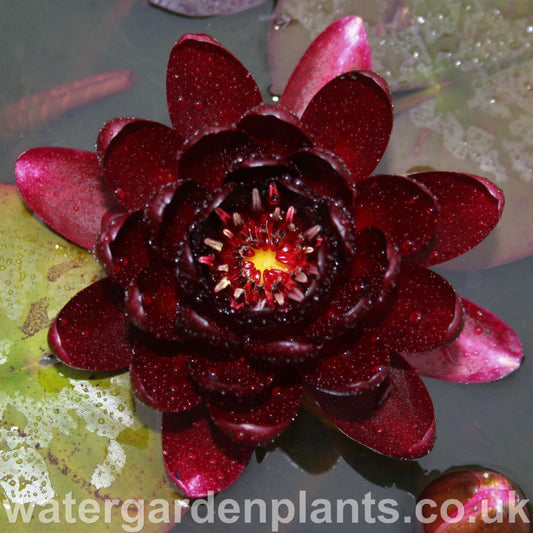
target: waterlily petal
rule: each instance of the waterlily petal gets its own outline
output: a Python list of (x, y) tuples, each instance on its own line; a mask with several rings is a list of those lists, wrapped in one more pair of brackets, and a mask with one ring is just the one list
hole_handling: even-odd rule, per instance
[[(280, 105), (301, 116), (314, 95), (326, 84), (340, 74), (356, 69), (361, 70), (371, 69), (371, 52), (363, 20), (356, 16), (346, 16), (336, 21), (326, 28), (314, 41), (303, 55), (288, 81), (280, 100)], [(274, 57), (270, 54), (270, 62), (275, 61)], [(274, 73), (275, 68), (271, 68)]]
[(182, 178), (199, 182), (209, 190), (214, 190), (219, 188), (229, 168), (238, 162), (260, 151), (258, 145), (244, 133), (233, 128), (209, 127), (188, 139), (186, 144), (178, 155), (178, 175)]
[(428, 189), (414, 181), (402, 176), (388, 175), (381, 175), (371, 177), (357, 184), (357, 196), (354, 208), (354, 216), (358, 229), (370, 226), (377, 226), (390, 237), (398, 248), (400, 255), (406, 257), (415, 262), (420, 258), (426, 258), (433, 246), (433, 241), (437, 226), (438, 214), (438, 206), (434, 197)]
[(96, 145), (98, 157), (103, 160), (104, 155), (111, 141), (122, 129), (125, 125), (140, 119), (132, 117), (119, 117), (107, 121), (101, 129), (98, 135)]
[(409, 175), (410, 177), (428, 188), (437, 199), (439, 206), (438, 238), (435, 248), (425, 264), (429, 266), (446, 261), (464, 253), (480, 243), (494, 228), (501, 217), (504, 205), (504, 199), (503, 192), (495, 185), (482, 177), (452, 172), (422, 172)]
[(368, 71), (355, 71), (340, 76), (329, 82), (313, 97), (302, 116), (302, 121), (307, 130), (319, 144), (333, 152), (342, 159), (350, 170), (355, 181), (368, 177), (376, 167), (385, 151), (391, 133), (393, 116), (390, 93), (382, 79), (375, 74)]
[(142, 209), (153, 193), (161, 186), (176, 179), (177, 175), (177, 165), (176, 154), (182, 143), (181, 137), (172, 129), (162, 124), (146, 120), (137, 120), (125, 125), (111, 141), (105, 153), (103, 164), (106, 183), (118, 202), (129, 210)]
[(191, 413), (163, 413), (162, 434), (163, 456), (167, 470), (171, 478), (186, 496), (191, 498), (202, 497), (211, 492), (216, 493), (230, 485), (237, 479), (246, 466), (255, 448), (240, 445), (230, 440), (214, 428), (201, 411)]
[(51, 349), (62, 361), (71, 366), (87, 370), (102, 371), (123, 369), (129, 366), (132, 356), (132, 348), (133, 338), (130, 324), (126, 315), (118, 305), (123, 297), (121, 287), (108, 278), (103, 278), (78, 293), (64, 306), (50, 328), (48, 338)]
[(414, 352), (431, 350), (449, 343), (458, 336), (464, 323), (464, 312), (460, 298), (449, 283), (439, 275), (434, 272), (415, 264), (403, 263), (401, 267), (397, 288), (397, 294), (393, 310), (375, 330), (375, 334), (380, 336), (383, 341), (395, 351), (404, 352)]
[(274, 154), (278, 156), (284, 156), (293, 153), (298, 150), (312, 145), (311, 141), (301, 128), (298, 120), (291, 114), (283, 110), (281, 107), (273, 105), (261, 105), (254, 109), (242, 118), (238, 126), (241, 130), (245, 132), (258, 143), (263, 154), (267, 155)]
[(302, 393), (302, 387), (298, 384), (288, 385), (277, 385), (270, 390), (267, 398), (256, 407), (250, 406), (249, 402), (231, 398), (222, 398), (217, 402), (212, 400), (208, 402), (208, 409), (211, 417), (220, 430), (237, 442), (254, 446), (267, 444), (277, 437), (296, 417), (301, 403)]
[(97, 156), (94, 152), (55, 147), (32, 148), (20, 155), (15, 165), (15, 172), (18, 189), (26, 202), (43, 220), (47, 224), (66, 238), (87, 249), (92, 249), (100, 228), (100, 222), (104, 214), (116, 204), (112, 196), (108, 191), (103, 180)]
[(405, 358), (421, 375), (448, 381), (471, 383), (489, 382), (503, 378), (518, 368), (522, 360), (523, 354), (522, 346), (517, 336), (511, 328), (495, 315), (462, 297), (466, 316), (465, 325), (459, 337), (450, 344), (438, 350), (422, 353), (403, 354)]
[(180, 344), (155, 339), (142, 333), (136, 341), (133, 350), (133, 359), (130, 369), (133, 391), (146, 404), (156, 409), (167, 412), (179, 412), (192, 409), (200, 403), (201, 397), (197, 392), (194, 382), (190, 378), (187, 365), (188, 357)]
[(167, 95), (168, 107), (173, 127), (182, 135), (189, 136), (207, 124), (228, 126), (238, 121), (247, 110), (261, 103), (262, 97), (254, 80), (246, 68), (229, 52), (209, 36), (187, 34), (182, 37), (171, 51), (167, 72)]
[(225, 354), (225, 358), (207, 357), (196, 355), (191, 357), (189, 365), (192, 377), (206, 391), (245, 397), (255, 396), (264, 392), (273, 382), (273, 374), (248, 361), (243, 355), (234, 359), (229, 359), (229, 354)]
[(367, 334), (360, 337), (356, 337), (349, 346), (338, 353), (321, 361), (313, 371), (304, 375), (305, 382), (316, 390), (326, 393), (336, 395), (351, 396), (367, 392), (381, 384), (388, 374), (389, 368), (389, 351), (381, 344), (376, 342), (372, 335)]
[(142, 212), (138, 211), (130, 214), (121, 213), (109, 218), (99, 234), (95, 248), (96, 255), (108, 275), (115, 281), (126, 288), (149, 263), (150, 251), (146, 238), (146, 233), (142, 218)]
[[(371, 402), (368, 394), (361, 397), (347, 397), (321, 394), (317, 396), (319, 405), (338, 428), (349, 437), (379, 453), (403, 459), (415, 459), (421, 457), (429, 452), (435, 442), (435, 423), (433, 406), (428, 391), (416, 372), (399, 355), (391, 354), (391, 363), (388, 378), (378, 390), (379, 394)], [(348, 399), (350, 403), (349, 409), (343, 409), (344, 403)]]

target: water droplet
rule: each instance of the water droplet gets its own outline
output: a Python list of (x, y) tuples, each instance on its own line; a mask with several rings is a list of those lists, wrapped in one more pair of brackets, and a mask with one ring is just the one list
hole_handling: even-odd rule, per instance
[(416, 310), (409, 315), (409, 321), (413, 324), (418, 324), (422, 321), (423, 317), (422, 311)]

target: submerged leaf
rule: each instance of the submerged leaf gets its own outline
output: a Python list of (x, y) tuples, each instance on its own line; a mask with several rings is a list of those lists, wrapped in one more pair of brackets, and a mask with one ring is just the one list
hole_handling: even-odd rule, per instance
[[(94, 500), (93, 508), (100, 509), (99, 531), (118, 531), (124, 522), (121, 505), (130, 498), (149, 500), (157, 497), (167, 502), (173, 516), (177, 495), (166, 478), (161, 458), (160, 433), (147, 428), (136, 416), (128, 374), (91, 373), (74, 370), (57, 363), (47, 350), (46, 335), (51, 321), (61, 308), (76, 292), (102, 275), (101, 269), (88, 252), (69, 243), (45, 227), (23, 205), (14, 186), (0, 185), (0, 203), (3, 216), (0, 225), (0, 396), (0, 492), (6, 511), (0, 514), (0, 529), (12, 531), (26, 530), (28, 526), (20, 517), (13, 523), (2, 525), (20, 505), (33, 510), (34, 521), (40, 520), (40, 531), (64, 531), (66, 512), (64, 501), (76, 500), (71, 509), (77, 531), (93, 531), (94, 526), (80, 519), (77, 505), (84, 500)], [(166, 531), (171, 527), (168, 523), (146, 524), (147, 531)], [(108, 519), (103, 515), (107, 505)]]

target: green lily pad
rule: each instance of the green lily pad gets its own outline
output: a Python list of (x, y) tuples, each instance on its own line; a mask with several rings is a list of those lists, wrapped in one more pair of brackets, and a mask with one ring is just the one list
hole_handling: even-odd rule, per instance
[[(143, 520), (145, 531), (167, 531), (173, 526), (175, 513), (181, 516), (181, 500), (167, 476), (163, 465), (159, 432), (145, 425), (139, 416), (131, 391), (128, 373), (90, 373), (72, 369), (58, 363), (48, 352), (46, 336), (51, 319), (76, 292), (102, 276), (103, 272), (91, 254), (66, 241), (45, 226), (26, 209), (13, 185), (0, 185), (0, 202), (2, 217), (0, 224), (0, 498), (4, 507), (0, 510), (0, 530), (14, 532), (33, 526), (43, 532), (94, 531), (94, 524), (102, 531), (117, 532), (125, 527), (134, 528)], [(149, 410), (144, 410), (141, 418), (153, 416)], [(131, 499), (144, 501), (144, 512), (140, 513), (140, 503)]]

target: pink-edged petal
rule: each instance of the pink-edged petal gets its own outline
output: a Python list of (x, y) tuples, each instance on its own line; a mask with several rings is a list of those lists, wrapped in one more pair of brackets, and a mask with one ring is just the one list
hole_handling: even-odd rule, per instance
[(351, 205), (353, 194), (353, 183), (350, 173), (342, 161), (333, 154), (314, 147), (309, 149), (303, 149), (289, 157), (289, 161), (301, 172), (301, 178), (304, 184), (314, 190), (319, 196), (332, 198), (340, 200), (346, 205)]
[(87, 370), (104, 371), (123, 369), (129, 366), (132, 356), (132, 334), (130, 324), (127, 317), (121, 308), (123, 293), (121, 287), (107, 277), (94, 283), (78, 293), (64, 306), (50, 328), (48, 337), (49, 345), (58, 358), (70, 366)]
[(245, 134), (233, 128), (209, 127), (190, 138), (178, 156), (178, 173), (181, 178), (199, 182), (211, 191), (220, 187), (229, 168), (236, 163), (256, 153), (260, 147)]
[(111, 217), (103, 227), (96, 243), (95, 250), (97, 256), (108, 275), (115, 281), (126, 288), (135, 277), (148, 265), (150, 257), (150, 250), (147, 243), (146, 234), (141, 210), (130, 214), (121, 213)]
[(169, 113), (174, 128), (182, 135), (189, 136), (207, 125), (215, 125), (228, 126), (238, 121), (247, 110), (259, 104), (263, 100), (258, 87), (248, 70), (229, 52), (209, 36), (188, 34), (182, 37), (171, 51), (167, 72), (167, 97)]
[(260, 147), (263, 154), (285, 156), (305, 147), (313, 145), (308, 137), (301, 129), (299, 122), (295, 117), (278, 106), (270, 105), (263, 105), (254, 109), (243, 118), (239, 124), (238, 127), (256, 141)]
[(306, 373), (303, 380), (314, 389), (325, 393), (334, 395), (351, 396), (367, 392), (379, 386), (388, 375), (389, 367), (389, 350), (375, 340), (372, 335), (367, 334), (354, 340), (347, 348), (321, 361), (312, 372)]
[(462, 297), (466, 317), (464, 327), (458, 338), (448, 345), (438, 350), (422, 353), (403, 354), (405, 358), (421, 375), (448, 381), (471, 383), (487, 382), (501, 379), (515, 370), (520, 366), (523, 356), (522, 346), (516, 334), (511, 328), (495, 315)]
[(207, 391), (246, 397), (258, 395), (265, 391), (273, 382), (273, 375), (265, 369), (259, 367), (250, 362), (243, 356), (231, 359), (227, 356), (220, 358), (212, 358), (195, 355), (190, 358), (189, 367), (193, 378), (201, 387)]
[(28, 150), (19, 156), (15, 165), (15, 172), (18, 188), (26, 203), (51, 227), (66, 238), (87, 249), (92, 249), (99, 231), (101, 219), (105, 213), (115, 205), (115, 201), (105, 185), (96, 153), (57, 147), (42, 147)]
[(168, 127), (162, 124), (145, 120), (137, 120), (125, 125), (111, 141), (105, 153), (103, 163), (105, 179), (116, 200), (128, 210), (142, 209), (154, 193), (163, 185), (177, 179), (177, 165), (176, 154), (182, 143), (181, 137)]
[(103, 160), (104, 155), (111, 141), (122, 129), (125, 125), (140, 119), (132, 117), (120, 117), (109, 120), (105, 123), (98, 134), (96, 145), (98, 157)]
[(354, 215), (356, 226), (360, 229), (370, 226), (378, 227), (392, 238), (402, 256), (407, 256), (414, 261), (427, 256), (432, 248), (439, 212), (435, 198), (427, 188), (406, 177), (394, 175), (382, 175), (371, 177), (357, 184), (357, 196), (354, 207)]
[(127, 290), (125, 302), (126, 309), (130, 318), (137, 326), (150, 332), (157, 337), (172, 340), (179, 339), (176, 323), (178, 319), (179, 302), (176, 276), (173, 268), (162, 265), (152, 264), (141, 272), (137, 278), (130, 285)]
[(504, 206), (504, 199), (503, 192), (495, 185), (484, 178), (472, 175), (450, 172), (423, 172), (409, 175), (410, 177), (428, 188), (436, 198), (439, 206), (438, 238), (434, 249), (425, 264), (432, 265), (446, 261), (464, 253), (480, 243), (494, 228), (501, 217)]
[(133, 359), (130, 369), (133, 391), (144, 403), (161, 411), (168, 412), (179, 412), (191, 409), (199, 404), (201, 400), (194, 383), (190, 378), (187, 364), (188, 360), (187, 354), (183, 353), (183, 347), (179, 344), (155, 339), (144, 334), (137, 339), (133, 348)]
[(232, 441), (213, 427), (207, 418), (208, 414), (202, 411), (187, 413), (163, 413), (162, 436), (163, 456), (167, 470), (171, 478), (185, 495), (191, 498), (202, 497), (212, 493), (216, 493), (232, 484), (239, 476), (246, 466), (255, 448), (241, 445)]
[[(352, 439), (382, 454), (403, 459), (417, 459), (427, 454), (431, 449), (435, 440), (435, 422), (433, 406), (428, 391), (416, 372), (400, 356), (391, 354), (391, 364), (387, 380), (381, 386), (378, 395), (372, 394), (355, 397), (342, 397), (322, 394), (317, 396), (318, 403), (325, 413), (342, 432)], [(348, 398), (350, 402), (349, 409), (344, 409), (344, 404)]]
[(314, 41), (303, 55), (288, 81), (280, 100), (280, 105), (290, 110), (298, 116), (301, 116), (314, 95), (325, 85), (334, 78), (339, 75), (352, 70), (371, 70), (371, 52), (363, 21), (360, 17), (350, 15), (337, 20), (325, 29)]
[(319, 144), (330, 150), (342, 159), (351, 172), (354, 180), (358, 181), (369, 176), (380, 161), (388, 143), (392, 128), (393, 115), (391, 97), (382, 79), (374, 73), (367, 71), (355, 71), (340, 76), (329, 82), (313, 97), (302, 116), (302, 121), (307, 130)]
[(266, 0), (210, 0), (206, 1), (192, 0), (149, 0), (150, 4), (154, 5), (172, 12), (192, 17), (203, 17), (232, 14), (238, 12), (251, 8), (264, 2)]
[(401, 267), (397, 285), (397, 294), (393, 309), (384, 321), (375, 330), (375, 334), (392, 349), (399, 352), (414, 352), (431, 350), (448, 344), (458, 336), (464, 324), (464, 312), (460, 297), (456, 293), (453, 288), (444, 278), (432, 271), (415, 264), (403, 263)]
[(205, 188), (197, 182), (190, 181), (183, 183), (170, 183), (160, 189), (147, 206), (145, 210), (145, 219), (148, 229), (151, 245), (156, 248), (163, 258), (170, 262), (175, 261), (182, 246), (182, 240), (189, 226), (195, 219), (195, 215), (205, 199), (207, 194)]
[(291, 385), (277, 385), (272, 388), (266, 398), (257, 406), (252, 406), (245, 400), (228, 398), (224, 398), (220, 401), (209, 401), (208, 407), (211, 418), (220, 429), (232, 439), (243, 444), (254, 445), (264, 445), (275, 439), (293, 421), (297, 414), (301, 403), (302, 395), (302, 387), (298, 384)]

